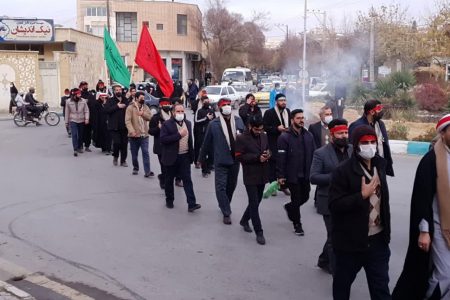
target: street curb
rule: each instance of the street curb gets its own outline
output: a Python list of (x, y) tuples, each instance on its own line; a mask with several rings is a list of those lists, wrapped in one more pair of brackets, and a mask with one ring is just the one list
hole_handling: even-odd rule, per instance
[(430, 143), (428, 142), (405, 141), (399, 140), (390, 140), (389, 143), (391, 151), (391, 153), (396, 154), (420, 155), (424, 155), (429, 151)]
[(0, 291), (3, 291), (16, 297), (19, 299), (26, 300), (35, 300), (35, 298), (30, 295), (22, 290), (19, 289), (12, 285), (2, 281), (0, 281)]

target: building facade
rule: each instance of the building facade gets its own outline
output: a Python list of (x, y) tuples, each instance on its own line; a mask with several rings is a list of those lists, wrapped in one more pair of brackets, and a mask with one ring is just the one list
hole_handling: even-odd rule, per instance
[[(37, 100), (46, 102), (52, 107), (58, 107), (61, 96), (65, 88), (78, 87), (80, 81), (85, 80), (93, 87), (99, 79), (106, 80), (107, 76), (106, 68), (103, 57), (103, 39), (97, 36), (69, 28), (52, 28), (51, 39), (39, 39), (31, 36), (28, 30), (22, 39), (12, 40), (4, 39), (0, 40), (0, 72), (2, 76), (0, 80), (0, 110), (8, 109), (10, 98), (9, 88), (10, 82), (14, 82), (19, 92), (27, 92), (30, 87), (35, 87)], [(23, 28), (33, 28), (30, 24), (20, 25), (23, 19), (17, 19), (18, 25), (10, 26), (8, 22), (16, 19), (8, 19), (4, 28), (11, 31)]]
[[(133, 70), (133, 64), (142, 26), (147, 26), (157, 48), (173, 80), (179, 80), (184, 83), (191, 78), (202, 78), (204, 73), (202, 59), (202, 44), (201, 25), (202, 15), (197, 5), (167, 1), (119, 0), (77, 0), (77, 26), (79, 30), (102, 36), (104, 27), (108, 25), (108, 16), (111, 37), (115, 40), (129, 70)], [(135, 83), (149, 79), (151, 76), (135, 65), (132, 78)]]

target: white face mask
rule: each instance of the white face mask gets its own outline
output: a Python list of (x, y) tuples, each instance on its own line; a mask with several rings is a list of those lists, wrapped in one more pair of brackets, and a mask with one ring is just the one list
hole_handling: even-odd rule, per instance
[(179, 122), (183, 121), (185, 117), (184, 114), (185, 113), (177, 113), (175, 116), (175, 120)]
[(368, 160), (372, 159), (375, 155), (376, 153), (377, 147), (378, 146), (369, 144), (367, 145), (359, 145), (360, 150), (359, 155), (360, 156), (364, 159)]
[(333, 119), (333, 117), (331, 116), (325, 116), (324, 121), (325, 124), (329, 124)]
[(232, 113), (232, 109), (230, 105), (226, 105), (222, 107), (222, 114), (225, 115), (230, 115)]

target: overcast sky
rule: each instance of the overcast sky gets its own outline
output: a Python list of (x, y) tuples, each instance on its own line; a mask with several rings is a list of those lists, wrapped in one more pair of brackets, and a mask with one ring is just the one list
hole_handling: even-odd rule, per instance
[[(304, 4), (304, 0), (227, 0), (226, 3), (230, 11), (240, 13), (247, 18), (251, 18), (254, 11), (261, 12), (268, 12), (268, 24), (271, 28), (266, 34), (267, 37), (274, 38), (282, 38), (286, 34), (274, 24), (287, 24), (289, 27), (289, 31), (293, 33), (302, 31)], [(395, 1), (389, 0), (308, 0), (308, 10), (315, 10), (326, 11), (327, 15), (334, 20), (335, 26), (339, 26), (344, 15), (348, 18), (355, 18), (358, 11), (367, 11), (371, 6), (378, 7), (383, 4), (387, 5), (394, 3), (398, 3), (407, 8), (410, 15), (418, 20), (419, 24), (423, 23), (422, 19), (431, 14), (435, 7), (434, 0), (399, 0)], [(76, 27), (76, 0), (19, 0), (9, 1), (3, 0), (1, 7), (0, 14), (15, 17), (26, 17), (49, 18), (54, 19), (56, 23), (71, 27)], [(182, 0), (181, 2), (193, 3), (198, 5), (203, 12), (207, 7), (208, 0)], [(308, 20), (309, 28), (320, 25), (315, 15), (309, 14)], [(322, 18), (320, 14), (316, 16)]]

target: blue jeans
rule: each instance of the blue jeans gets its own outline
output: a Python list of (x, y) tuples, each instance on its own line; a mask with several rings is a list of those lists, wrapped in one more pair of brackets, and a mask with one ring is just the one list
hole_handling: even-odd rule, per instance
[(232, 197), (236, 187), (237, 183), (240, 166), (239, 162), (237, 161), (232, 165), (215, 165), (215, 190), (218, 203), (223, 215), (226, 216), (231, 216), (231, 208), (230, 204), (232, 200)]
[(138, 157), (139, 149), (143, 150), (142, 151), (144, 170), (145, 174), (149, 174), (150, 172), (150, 168), (149, 149), (148, 151), (149, 143), (149, 138), (147, 137), (143, 138), (139, 137), (130, 137), (129, 139), (130, 147), (132, 158), (133, 170), (134, 170), (138, 171), (139, 169)]
[(178, 154), (176, 162), (170, 166), (164, 166), (165, 188), (166, 203), (172, 204), (174, 200), (174, 181), (175, 177), (180, 178), (183, 182), (184, 190), (186, 195), (188, 206), (192, 207), (196, 205), (196, 200), (193, 188), (193, 184), (191, 178), (191, 161), (190, 154)]
[(379, 233), (369, 238), (369, 244), (367, 250), (362, 252), (351, 252), (335, 251), (335, 269), (333, 281), (333, 300), (348, 300), (350, 297), (351, 286), (358, 272), (364, 267), (368, 284), (370, 296), (372, 300), (391, 300), (391, 295), (389, 289), (389, 265), (390, 251), (389, 246), (384, 239), (383, 233)]
[(71, 139), (72, 137), (73, 150), (75, 151), (79, 149), (82, 149), (83, 139), (83, 135), (84, 123), (82, 123), (70, 122), (70, 129), (72, 134)]

